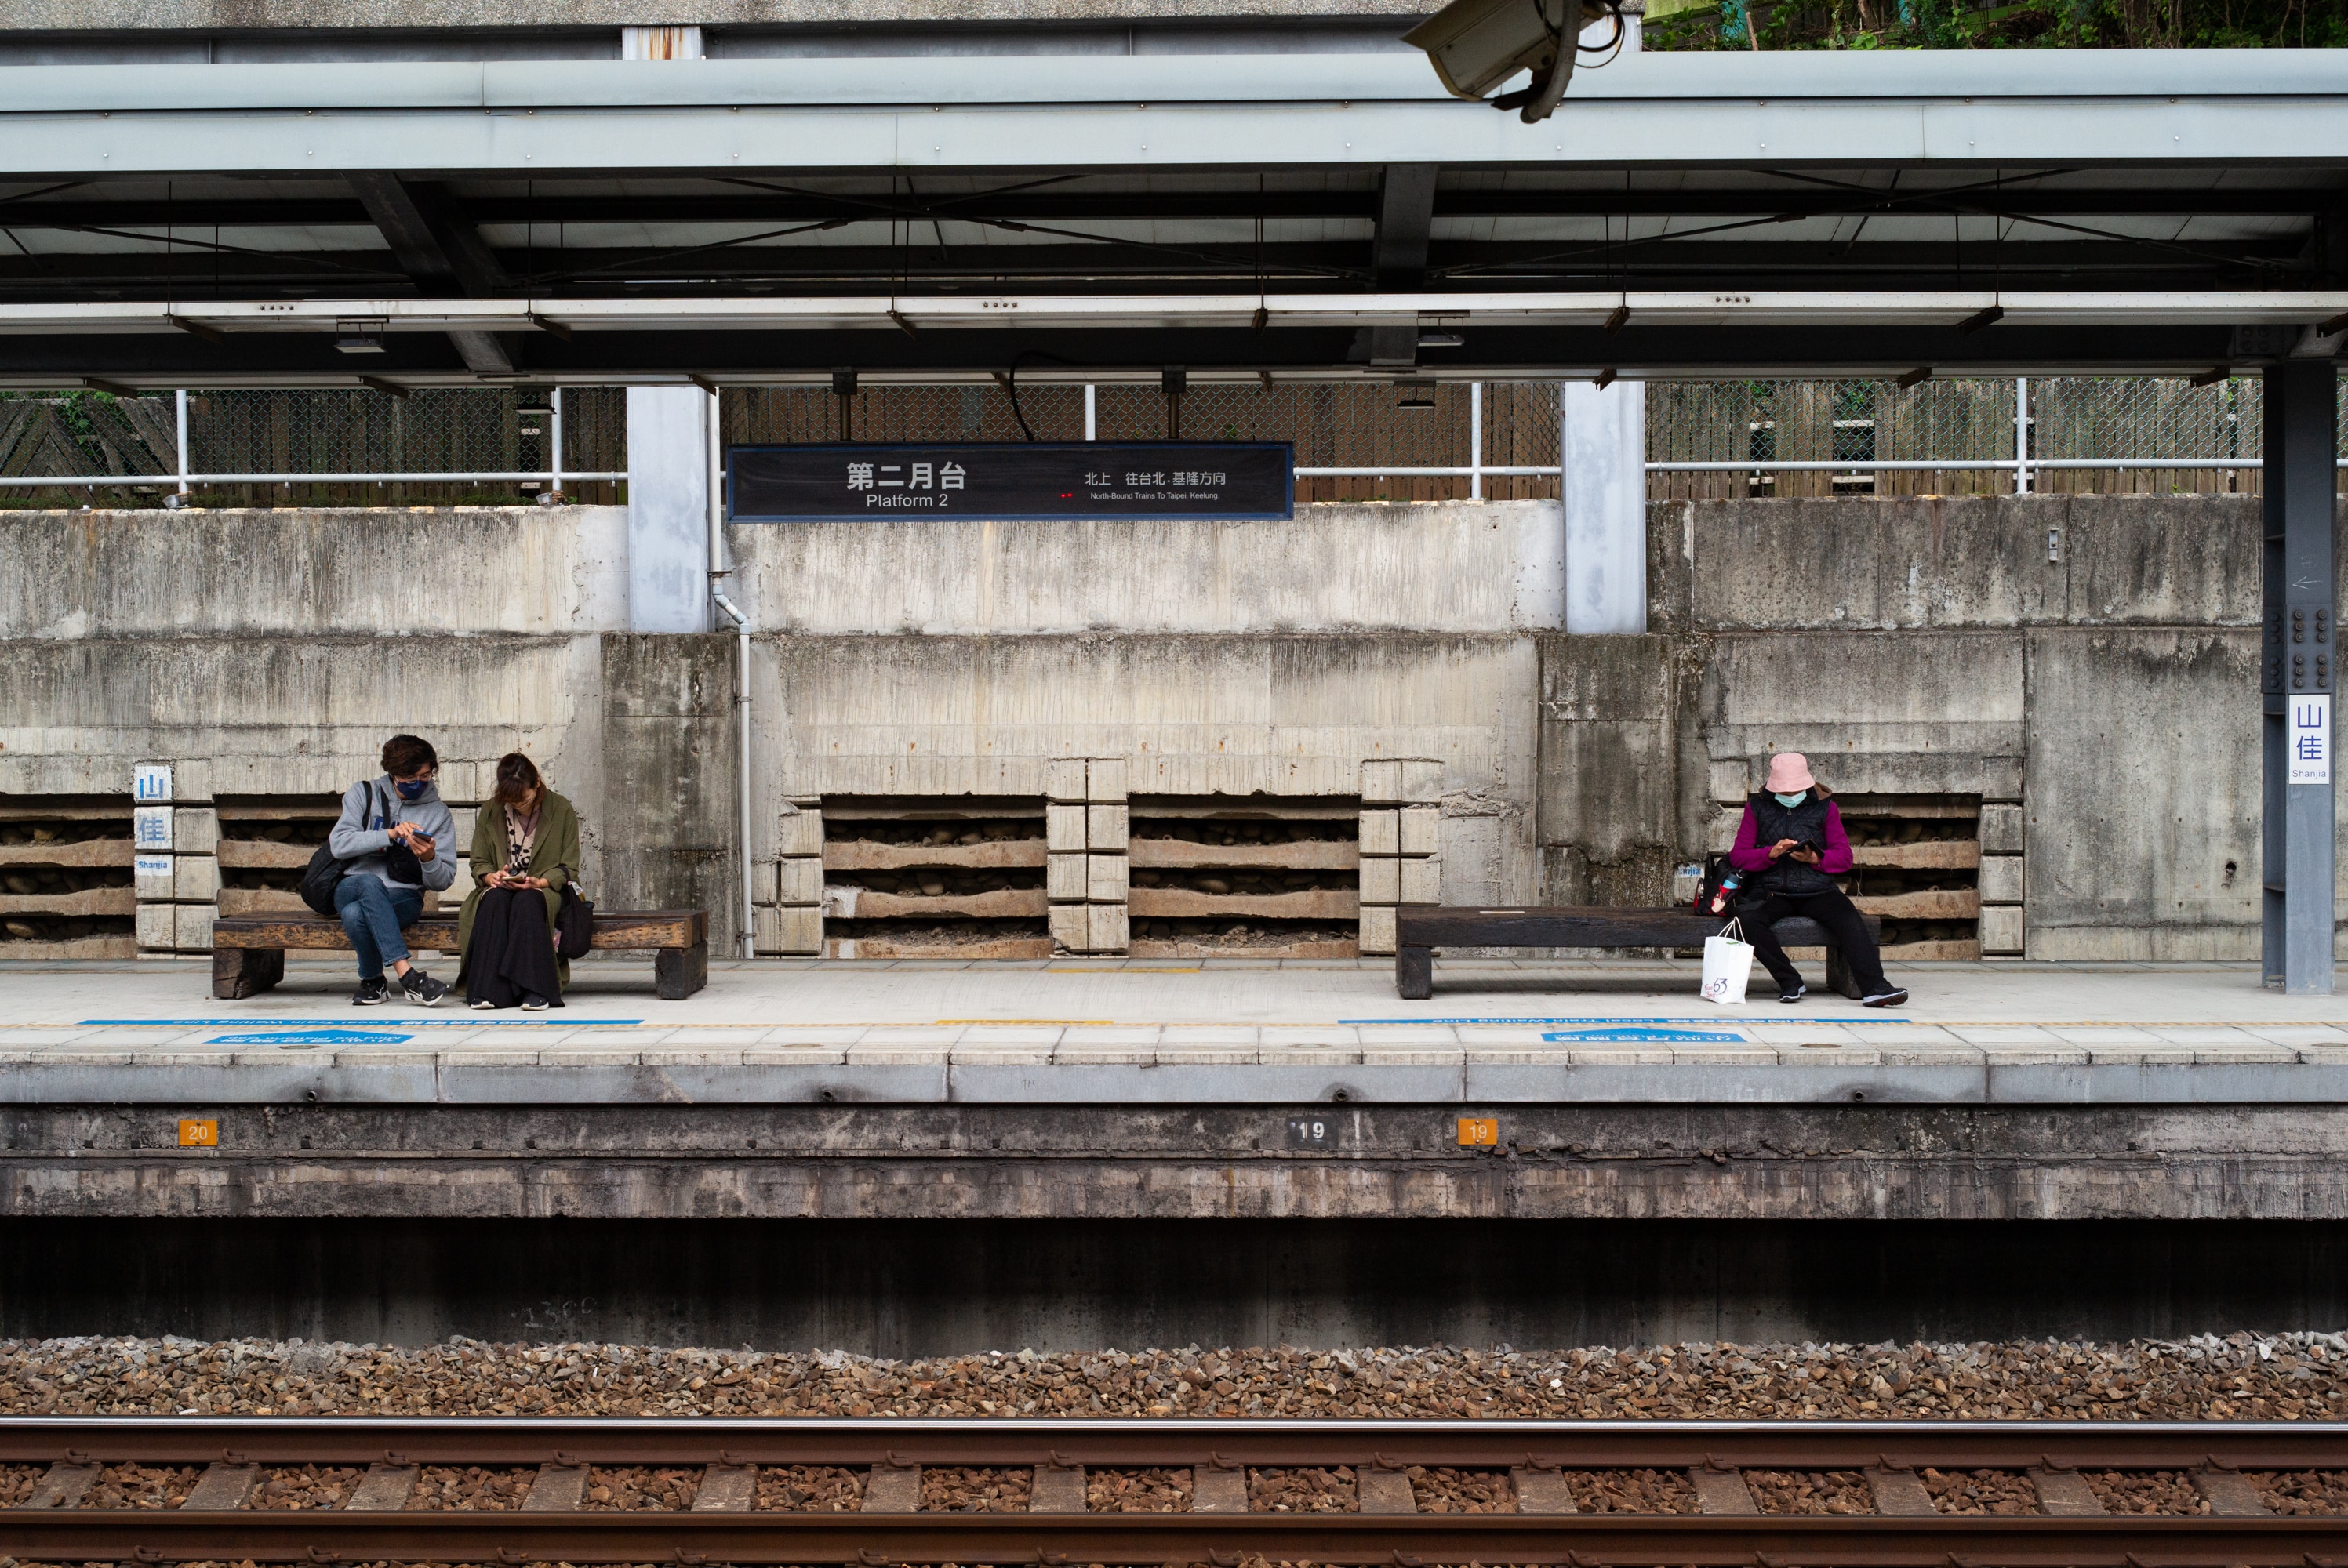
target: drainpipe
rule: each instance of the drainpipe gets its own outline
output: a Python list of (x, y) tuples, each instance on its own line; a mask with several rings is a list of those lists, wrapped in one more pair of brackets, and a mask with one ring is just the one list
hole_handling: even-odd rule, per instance
[(716, 607), (735, 624), (737, 639), (737, 712), (739, 725), (739, 777), (738, 782), (741, 903), (740, 911), (739, 957), (751, 958), (754, 947), (755, 899), (752, 838), (751, 755), (751, 633), (747, 617), (726, 594), (719, 579), (732, 573), (723, 530), (723, 444), (718, 388), (708, 386), (707, 434), (708, 554), (711, 599)]

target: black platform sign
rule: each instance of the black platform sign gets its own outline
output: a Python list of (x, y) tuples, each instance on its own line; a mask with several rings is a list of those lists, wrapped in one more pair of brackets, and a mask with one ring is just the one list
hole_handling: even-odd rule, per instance
[(1292, 515), (1292, 447), (1287, 443), (1169, 443), (817, 445), (732, 447), (728, 455), (728, 518), (736, 523), (942, 518), (1017, 520), (1056, 518), (1287, 519)]

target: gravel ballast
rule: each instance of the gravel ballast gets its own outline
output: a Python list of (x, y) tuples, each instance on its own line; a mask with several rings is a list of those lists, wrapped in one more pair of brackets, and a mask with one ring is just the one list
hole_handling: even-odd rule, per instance
[(105, 1337), (0, 1341), (0, 1414), (89, 1414), (1000, 1417), (1101, 1416), (1631, 1419), (2313, 1419), (2348, 1417), (2348, 1335), (2237, 1336), (2176, 1341), (1757, 1346), (1693, 1344), (1636, 1349), (1395, 1348), (1324, 1352), (1295, 1348), (983, 1354), (895, 1361), (839, 1353), (773, 1353), (580, 1344), (493, 1344), (463, 1338), (420, 1348), (289, 1341)]

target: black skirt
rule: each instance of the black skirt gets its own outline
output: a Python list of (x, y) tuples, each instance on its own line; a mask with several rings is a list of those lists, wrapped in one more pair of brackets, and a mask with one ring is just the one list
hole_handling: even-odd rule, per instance
[(463, 963), (469, 1002), (487, 1001), (495, 1008), (513, 1008), (533, 992), (556, 1007), (562, 1006), (553, 939), (549, 927), (543, 894), (532, 889), (492, 888), (485, 890), (475, 910), (469, 942)]

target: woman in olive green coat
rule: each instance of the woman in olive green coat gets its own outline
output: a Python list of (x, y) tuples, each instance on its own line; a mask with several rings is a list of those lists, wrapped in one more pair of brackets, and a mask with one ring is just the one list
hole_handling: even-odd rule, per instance
[(526, 756), (516, 752), (499, 761), (494, 797), (480, 807), (469, 854), (475, 883), (458, 915), (458, 934), (464, 966), (458, 979), (475, 1009), (561, 1007), (560, 992), (570, 983), (569, 963), (555, 951), (555, 931), (564, 887), (578, 869), (581, 850), (577, 813), (568, 799), (546, 788), (538, 771)]

